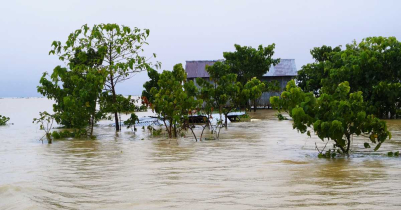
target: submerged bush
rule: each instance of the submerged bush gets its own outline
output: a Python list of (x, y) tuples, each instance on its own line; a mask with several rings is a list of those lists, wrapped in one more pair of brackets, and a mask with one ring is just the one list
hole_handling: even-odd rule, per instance
[(154, 128), (154, 127), (150, 125), (148, 126), (147, 127), (148, 130), (152, 136), (160, 136), (162, 134), (162, 130), (161, 128), (159, 129)]
[(277, 116), (280, 121), (283, 120), (287, 120), (287, 118), (280, 113), (278, 113)]
[(10, 119), (10, 118), (0, 115), (0, 126), (4, 125), (8, 124), (7, 123)]
[(54, 131), (52, 133), (52, 137), (55, 139), (60, 139), (61, 137), (59, 133), (60, 132)]
[(139, 123), (139, 119), (137, 115), (134, 113), (132, 113), (130, 117), (130, 118), (125, 121), (124, 122), (125, 126), (126, 124), (128, 129), (129, 128), (133, 129), (133, 131), (137, 131), (136, 130), (135, 124), (138, 123)]
[(43, 142), (44, 136), (47, 139), (49, 144), (53, 143), (52, 142), (52, 134), (51, 132), (53, 123), (55, 118), (54, 115), (47, 113), (49, 112), (43, 111), (45, 112), (39, 112), (39, 118), (34, 118), (32, 122), (40, 125), (40, 130), (44, 130), (45, 134), (40, 140)]
[(316, 96), (309, 92), (304, 92), (296, 84), (294, 80), (287, 82), (286, 90), (281, 95), (281, 97), (275, 96), (269, 99), (274, 108), (286, 111), (293, 120), (293, 128), (310, 136), (312, 131), (323, 141), (334, 141), (334, 149), (340, 149), (340, 153), (345, 154), (349, 154), (351, 144), (353, 136), (360, 136), (358, 135), (368, 136), (369, 141), (364, 144), (365, 148), (370, 148), (372, 144), (376, 144), (374, 151), (378, 150), (383, 142), (387, 139), (391, 139), (391, 134), (387, 128), (386, 122), (379, 119), (372, 115), (367, 114), (367, 109), (361, 91), (351, 93), (349, 84), (347, 81), (337, 85), (335, 91), (331, 92), (326, 90), (322, 90), (320, 95)]
[[(82, 134), (86, 132), (85, 130), (78, 130), (75, 132), (73, 132), (66, 130), (62, 131), (53, 131), (51, 135), (54, 139), (71, 138), (76, 138), (84, 136)], [(94, 139), (94, 136), (89, 137), (92, 139)]]
[(333, 149), (334, 150), (329, 150), (325, 152), (323, 152), (323, 151), (318, 154), (318, 157), (321, 158), (326, 158), (330, 159), (331, 158), (335, 158), (337, 154), (337, 152)]
[(390, 151), (390, 153), (389, 151), (387, 155), (390, 157), (399, 157), (400, 153), (399, 155), (399, 151), (394, 152)]

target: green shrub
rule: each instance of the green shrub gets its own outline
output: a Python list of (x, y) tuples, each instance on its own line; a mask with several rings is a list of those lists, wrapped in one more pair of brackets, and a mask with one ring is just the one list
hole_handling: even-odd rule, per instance
[(60, 133), (56, 131), (53, 131), (52, 133), (52, 137), (55, 139), (60, 139), (61, 137)]
[(0, 115), (0, 126), (5, 125), (6, 125), (6, 124), (10, 119), (10, 118)]
[(287, 120), (286, 116), (285, 118), (281, 113), (278, 113), (277, 116), (280, 121), (283, 120)]

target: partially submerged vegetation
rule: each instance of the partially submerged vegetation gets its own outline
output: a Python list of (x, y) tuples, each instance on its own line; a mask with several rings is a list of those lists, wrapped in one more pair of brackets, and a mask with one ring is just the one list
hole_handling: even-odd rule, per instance
[[(322, 141), (334, 141), (334, 150), (343, 154), (349, 154), (353, 135), (363, 135), (367, 136), (371, 143), (376, 144), (374, 151), (379, 149), (381, 145), (388, 137), (391, 138), (391, 134), (387, 129), (386, 123), (373, 116), (366, 113), (366, 108), (362, 96), (362, 92), (350, 93), (350, 88), (348, 82), (344, 82), (338, 85), (337, 89), (332, 93), (321, 92), (321, 96), (317, 97), (311, 93), (304, 93), (301, 88), (297, 87), (294, 81), (290, 81), (287, 85), (286, 90), (282, 93), (281, 98), (276, 96), (271, 98), (271, 102), (277, 109), (287, 111), (293, 120), (293, 127), (302, 133), (307, 133), (308, 136), (312, 136), (310, 130), (313, 130)], [(365, 143), (366, 147), (370, 147), (369, 143)]]
[(7, 123), (10, 119), (11, 118), (7, 117), (0, 115), (0, 126), (6, 125)]
[[(210, 80), (206, 80), (201, 78), (196, 78), (196, 86), (193, 80), (187, 81), (185, 72), (181, 64), (175, 65), (173, 71), (164, 71), (160, 74), (152, 68), (148, 70), (149, 81), (144, 84), (145, 89), (142, 94), (142, 99), (144, 103), (151, 107), (162, 121), (169, 138), (173, 138), (182, 135), (182, 132), (190, 131), (197, 142), (198, 136), (193, 129), (197, 126), (201, 126), (200, 140), (203, 139), (204, 132), (207, 128), (216, 140), (220, 137), (220, 132), (223, 127), (227, 128), (228, 116), (230, 112), (237, 110), (246, 109), (250, 100), (255, 101), (260, 97), (263, 91), (266, 91), (266, 84), (273, 89), (277, 90), (277, 83), (263, 83), (256, 77), (260, 77), (268, 71), (269, 66), (278, 62), (278, 60), (272, 59), (274, 44), (266, 48), (261, 46), (257, 49), (236, 45), (237, 51), (223, 54), (228, 59), (225, 61), (219, 61), (210, 66), (206, 66), (206, 70), (210, 76)], [(247, 59), (247, 65), (242, 65), (248, 67), (240, 70), (241, 81), (237, 81), (238, 71), (238, 67), (237, 63)], [(195, 117), (203, 117), (202, 123), (189, 122)], [(217, 112), (219, 116), (213, 119), (213, 112)], [(254, 66), (254, 68), (249, 68), (249, 66)]]
[(345, 49), (341, 49), (341, 46), (333, 47), (327, 46), (317, 47), (311, 50), (311, 54), (315, 61), (302, 67), (297, 76), (298, 86), (305, 92), (313, 92), (317, 97), (322, 91), (329, 92), (333, 92), (337, 87), (337, 85), (345, 81), (349, 81), (350, 92), (356, 92), (361, 91), (366, 105), (366, 109), (367, 113), (372, 114), (379, 118), (384, 119), (388, 118), (392, 119), (401, 117), (401, 76), (400, 72), (401, 64), (400, 60), (401, 48), (401, 43), (394, 37), (369, 37), (358, 43), (356, 41), (346, 45)]
[(155, 97), (150, 100), (152, 101), (151, 107), (162, 121), (168, 134), (169, 138), (176, 137), (184, 130), (192, 129), (188, 122), (188, 115), (200, 108), (200, 107), (203, 102), (201, 99), (196, 99), (195, 92), (196, 87), (192, 81), (186, 82), (186, 74), (181, 64), (174, 65), (173, 71), (164, 71), (159, 75), (158, 88), (154, 87), (151, 88), (151, 94)]
[[(222, 128), (228, 128), (229, 113), (234, 111), (251, 110), (251, 104), (256, 113), (257, 101), (264, 92), (280, 92), (279, 81), (259, 81), (271, 66), (279, 63), (281, 59), (273, 59), (275, 44), (257, 48), (235, 45), (235, 52), (223, 52), (224, 59), (205, 68), (211, 79), (188, 80), (182, 64), (176, 64), (171, 71), (158, 72), (159, 62), (152, 64), (146, 56), (142, 56), (143, 48), (149, 35), (149, 29), (142, 30), (114, 24), (99, 24), (92, 27), (86, 25), (70, 34), (65, 44), (58, 41), (54, 41), (50, 52), (66, 63), (65, 67), (57, 66), (51, 74), (44, 72), (37, 91), (55, 102), (53, 108), (54, 114), (41, 112), (40, 117), (34, 119), (34, 123), (40, 124), (49, 143), (54, 139), (69, 137), (87, 137), (94, 138), (94, 127), (99, 120), (105, 119), (114, 120), (116, 131), (120, 131), (123, 124), (135, 131), (139, 119), (135, 112), (145, 110), (149, 107), (156, 113), (164, 129), (150, 125), (146, 128), (153, 135), (166, 135), (170, 138), (185, 136), (187, 132), (191, 133), (196, 141), (204, 139), (205, 129), (213, 134), (213, 138), (218, 139)], [(401, 76), (398, 72), (401, 64), (398, 60), (401, 50), (401, 44), (394, 38), (373, 37), (364, 39), (359, 45), (355, 42), (347, 46), (345, 50), (324, 46), (310, 50), (315, 62), (302, 67), (297, 78), (298, 84), (293, 81), (289, 82), (281, 96), (275, 96), (270, 99), (271, 103), (275, 108), (288, 112), (293, 121), (294, 129), (311, 136), (311, 130), (323, 141), (334, 141), (334, 147), (327, 150), (319, 150), (319, 157), (335, 157), (338, 153), (349, 154), (353, 135), (364, 135), (371, 141), (364, 144), (365, 148), (370, 148), (375, 143), (374, 150), (379, 149), (382, 143), (391, 136), (384, 121), (378, 118), (399, 118), (401, 111)], [(143, 106), (134, 105), (139, 101), (116, 93), (116, 85), (130, 78), (137, 72), (146, 70), (151, 81), (145, 82), (141, 100)], [(73, 131), (51, 131), (53, 120), (63, 127)], [(0, 125), (4, 124), (10, 119), (0, 116)], [(122, 123), (121, 114), (131, 115)], [(281, 120), (287, 119), (280, 113), (276, 116)], [(201, 130), (195, 130), (199, 125)]]
[(43, 139), (46, 138), (49, 144), (51, 144), (53, 139), (52, 138), (51, 132), (54, 121), (54, 116), (45, 111), (39, 113), (39, 118), (34, 118), (32, 122), (40, 125), (40, 130), (42, 130), (45, 132), (44, 137), (43, 135), (40, 139), (43, 143)]
[[(54, 114), (51, 115), (58, 124), (73, 129), (74, 136), (81, 136), (93, 138), (93, 129), (96, 123), (102, 119), (111, 119), (112, 117), (108, 114), (112, 113), (115, 123), (116, 130), (119, 131), (121, 126), (121, 113), (129, 113), (142, 108), (137, 108), (132, 100), (116, 93), (115, 88), (117, 84), (130, 78), (136, 73), (150, 68), (152, 65), (146, 57), (141, 55), (143, 51), (142, 47), (147, 44), (146, 40), (149, 35), (149, 29), (142, 30), (114, 24), (101, 24), (95, 25), (91, 28), (86, 25), (72, 33), (68, 37), (67, 41), (63, 44), (59, 41), (54, 41), (52, 44), (53, 49), (48, 53), (57, 55), (61, 61), (66, 63), (65, 67), (57, 66), (50, 75), (45, 71), (40, 81), (40, 86), (38, 86), (38, 92), (44, 96), (55, 101), (53, 108)], [(156, 63), (156, 67), (161, 64)]]
[(336, 153), (349, 154), (353, 135), (366, 136), (369, 141), (364, 143), (364, 148), (371, 148), (371, 144), (375, 144), (374, 151), (378, 150), (384, 141), (391, 138), (391, 134), (387, 128), (386, 122), (378, 118), (399, 118), (401, 107), (401, 75), (399, 71), (401, 64), (399, 60), (401, 49), (401, 44), (393, 37), (388, 38), (378, 37), (368, 37), (358, 44), (354, 40), (352, 44), (347, 45), (345, 50), (341, 50), (341, 46), (335, 48), (324, 46), (310, 50), (315, 62), (304, 66), (298, 73), (298, 86), (294, 81), (290, 81), (280, 97), (271, 97), (271, 102), (277, 109), (286, 111), (294, 120), (293, 127), (302, 133), (306, 133), (310, 136), (310, 130), (314, 131), (321, 140), (334, 141), (334, 147), (325, 152), (318, 149), (321, 157), (334, 157)]

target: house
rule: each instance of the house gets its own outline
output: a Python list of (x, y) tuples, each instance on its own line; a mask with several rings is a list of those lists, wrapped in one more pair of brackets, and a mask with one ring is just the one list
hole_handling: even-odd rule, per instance
[[(280, 63), (275, 66), (271, 66), (268, 72), (262, 76), (261, 81), (270, 81), (275, 80), (279, 81), (281, 89), (279, 92), (269, 92), (263, 93), (262, 97), (258, 100), (258, 105), (263, 107), (270, 106), (270, 97), (273, 96), (280, 95), (283, 90), (284, 90), (287, 83), (289, 81), (297, 76), (297, 70), (295, 62), (295, 59), (280, 59)], [(206, 71), (205, 67), (208, 65), (212, 65), (219, 60), (198, 60), (196, 61), (186, 61), (185, 71), (186, 71), (188, 80), (195, 80), (195, 78), (200, 78), (209, 79), (209, 75)]]

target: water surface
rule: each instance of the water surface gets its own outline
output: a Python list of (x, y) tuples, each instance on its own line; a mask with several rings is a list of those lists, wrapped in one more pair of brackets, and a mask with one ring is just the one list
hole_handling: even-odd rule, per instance
[[(324, 146), (317, 137), (310, 138), (292, 129), (291, 121), (277, 121), (272, 110), (259, 110), (254, 114), (252, 122), (230, 123), (228, 130), (222, 130), (220, 140), (195, 142), (192, 136), (170, 141), (163, 137), (149, 137), (148, 132), (140, 130), (135, 134), (125, 128), (120, 134), (115, 134), (112, 127), (107, 126), (112, 121), (103, 121), (95, 130), (97, 140), (75, 139), (59, 140), (50, 145), (38, 141), (43, 134), (31, 121), (41, 111), (50, 111), (52, 102), (45, 99), (33, 98), (29, 99), (0, 99), (0, 114), (10, 117), (12, 125), (0, 127), (0, 209), (294, 209), (399, 209), (401, 205), (401, 169), (400, 158), (390, 158), (383, 155), (389, 151), (401, 150), (401, 121), (397, 120), (388, 121), (388, 125), (393, 132), (393, 139), (385, 143), (378, 153), (363, 149), (363, 139), (354, 137), (353, 154), (350, 158), (318, 159), (315, 147), (315, 141), (320, 148)], [(139, 113), (141, 117), (152, 113)]]

